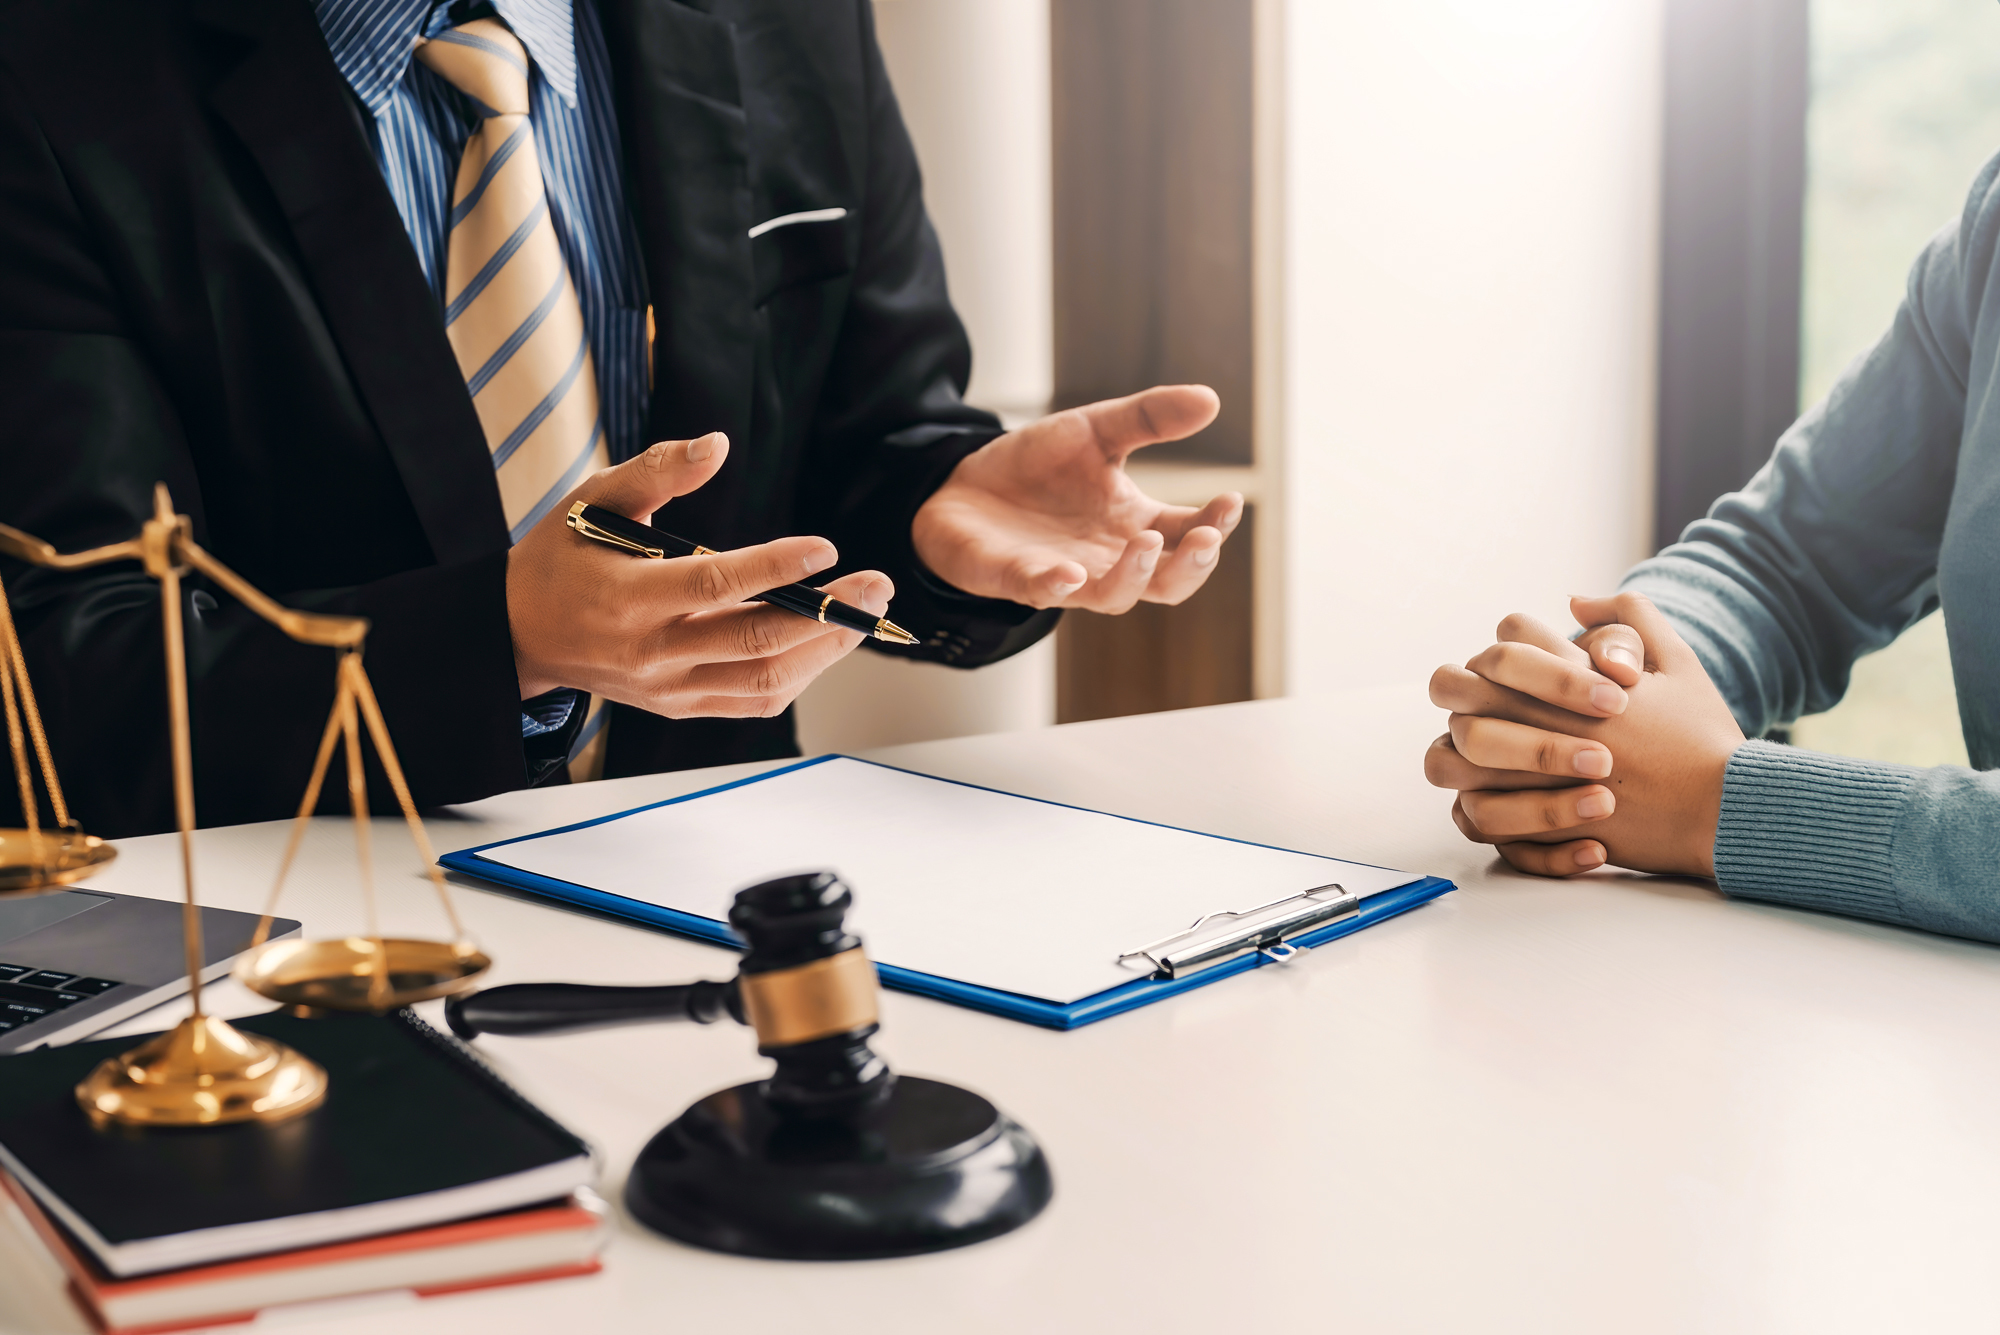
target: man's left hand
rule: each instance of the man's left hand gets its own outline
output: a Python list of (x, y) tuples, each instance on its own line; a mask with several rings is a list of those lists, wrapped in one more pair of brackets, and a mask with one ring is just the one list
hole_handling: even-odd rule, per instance
[(1199, 588), (1215, 567), (1221, 544), (1241, 520), (1243, 499), (1227, 492), (1199, 509), (1163, 505), (1144, 494), (1124, 472), (1125, 457), (1143, 445), (1186, 438), (1209, 424), (1219, 411), (1219, 398), (1206, 386), (1166, 386), (1050, 415), (992, 441), (962, 461), (917, 514), (912, 532), (918, 556), (939, 577), (964, 592), (1045, 608), (1062, 607), (1121, 614), (1140, 601), (1178, 604)]

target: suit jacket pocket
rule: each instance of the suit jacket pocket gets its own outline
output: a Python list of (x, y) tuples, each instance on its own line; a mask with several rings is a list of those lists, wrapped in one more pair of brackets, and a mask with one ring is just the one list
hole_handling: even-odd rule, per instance
[(756, 285), (756, 304), (762, 306), (777, 294), (792, 287), (820, 282), (847, 274), (852, 269), (847, 249), (847, 211), (836, 212), (830, 208), (795, 217), (789, 214), (759, 225), (766, 230), (754, 231), (751, 241)]

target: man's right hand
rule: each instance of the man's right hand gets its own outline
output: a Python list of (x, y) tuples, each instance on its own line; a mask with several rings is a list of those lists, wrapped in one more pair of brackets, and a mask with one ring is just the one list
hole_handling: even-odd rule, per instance
[[(819, 537), (793, 537), (710, 556), (651, 561), (581, 538), (566, 527), (567, 511), (580, 499), (645, 523), (670, 499), (693, 492), (713, 477), (727, 455), (728, 442), (720, 432), (695, 441), (666, 441), (581, 483), (511, 550), (507, 572), (507, 601), (521, 696), (526, 699), (560, 687), (574, 688), (669, 717), (770, 717), (782, 711), (816, 676), (859, 644), (860, 635), (745, 599), (827, 570), (839, 559), (833, 544)], [(894, 590), (887, 575), (865, 570), (821, 586), (841, 600), (883, 615)]]

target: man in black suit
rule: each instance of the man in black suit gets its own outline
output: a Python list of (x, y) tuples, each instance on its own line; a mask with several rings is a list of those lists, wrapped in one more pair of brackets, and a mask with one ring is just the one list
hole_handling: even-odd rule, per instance
[[(511, 536), (475, 385), (447, 324), (368, 106), (343, 76), (309, 0), (0, 0), (0, 519), (70, 550), (131, 537), (163, 480), (207, 549), (289, 605), (370, 618), (369, 668), (420, 804), (466, 801), (559, 776), (584, 710), (537, 731), (523, 705), (583, 690), (614, 702), (602, 770), (611, 776), (792, 754), (790, 700), (856, 638), (742, 598), (812, 573), (847, 600), (882, 607), (923, 638), (909, 655), (970, 667), (1015, 653), (1050, 631), (1062, 606), (1121, 612), (1141, 598), (1177, 603), (1205, 579), (1242, 506), (1232, 494), (1196, 511), (1158, 506), (1122, 473), (1130, 449), (1198, 431), (1216, 411), (1209, 390), (1177, 386), (1054, 416), (1012, 433), (961, 400), (971, 354), (948, 298), (914, 158), (875, 46), (869, 0), (576, 0), (601, 27), (623, 195), (654, 322), (643, 430), (657, 444), (584, 481)], [(155, 831), (172, 825), (156, 588), (135, 566), (61, 575), (9, 565), (4, 571), (71, 804), (102, 834)], [(205, 825), (280, 817), (297, 801), (332, 689), (327, 652), (292, 643), (197, 580), (186, 604), (199, 811)], [(696, 562), (640, 563), (575, 538), (561, 521), (577, 497), (645, 518), (672, 499), (671, 527), (728, 553)], [(460, 3), (427, 19), (432, 41), (470, 19), (501, 23), (509, 10)], [(811, 215), (815, 225), (758, 229), (760, 220)]]

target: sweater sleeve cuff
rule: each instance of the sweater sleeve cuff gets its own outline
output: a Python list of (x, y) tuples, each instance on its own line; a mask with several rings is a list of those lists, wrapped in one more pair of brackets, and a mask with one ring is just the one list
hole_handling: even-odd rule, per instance
[(1714, 856), (1718, 884), (1729, 895), (1886, 921), (1907, 921), (1896, 888), (1893, 847), (1897, 822), (1918, 770), (1808, 751), (1752, 740), (1738, 748), (1727, 768)]

